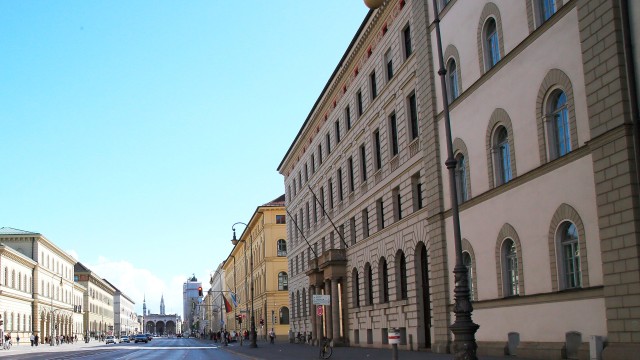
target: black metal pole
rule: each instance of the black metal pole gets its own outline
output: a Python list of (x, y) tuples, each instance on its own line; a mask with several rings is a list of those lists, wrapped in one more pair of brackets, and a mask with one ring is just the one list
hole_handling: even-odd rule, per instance
[(475, 339), (475, 333), (480, 326), (472, 322), (472, 313), (473, 309), (470, 299), (470, 293), (468, 281), (468, 271), (462, 260), (462, 252), (458, 200), (455, 173), (457, 162), (454, 157), (451, 130), (449, 107), (446, 83), (446, 71), (443, 56), (439, 14), (436, 0), (433, 0), (434, 21), (435, 25), (439, 67), (438, 73), (440, 76), (442, 92), (444, 120), (445, 124), (447, 148), (447, 158), (445, 162), (449, 175), (450, 201), (451, 201), (456, 261), (454, 271), (455, 286), (454, 291), (454, 308), (455, 320), (450, 329), (454, 335), (454, 359), (461, 360), (477, 360), (476, 352), (477, 346)]

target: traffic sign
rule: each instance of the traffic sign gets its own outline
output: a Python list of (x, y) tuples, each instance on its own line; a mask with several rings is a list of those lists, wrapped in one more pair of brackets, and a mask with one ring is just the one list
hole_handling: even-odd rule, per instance
[(317, 306), (317, 311), (316, 309), (317, 315), (318, 316), (320, 317), (323, 316), (323, 306)]
[(313, 304), (316, 305), (326, 305), (328, 306), (332, 304), (330, 304), (331, 298), (330, 300), (330, 295), (313, 295), (312, 300)]

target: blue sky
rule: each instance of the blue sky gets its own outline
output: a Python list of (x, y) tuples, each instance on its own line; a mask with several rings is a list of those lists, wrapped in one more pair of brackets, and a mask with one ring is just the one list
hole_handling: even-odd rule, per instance
[(140, 312), (144, 295), (152, 312), (159, 311), (160, 296), (164, 294), (167, 312), (182, 314), (182, 283), (193, 273), (208, 287), (209, 274), (230, 252), (231, 225), (238, 221), (247, 222), (257, 206), (284, 194), (283, 177), (275, 171), (367, 12), (362, 0), (133, 1), (1, 1), (0, 11), (0, 225), (40, 233), (131, 296)]

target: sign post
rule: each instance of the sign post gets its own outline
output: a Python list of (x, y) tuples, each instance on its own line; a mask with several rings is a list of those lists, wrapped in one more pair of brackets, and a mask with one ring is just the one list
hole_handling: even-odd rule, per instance
[(398, 360), (398, 345), (400, 342), (400, 330), (397, 328), (390, 328), (388, 331), (388, 341), (392, 346), (392, 360)]
[(329, 295), (316, 295), (314, 294), (312, 298), (312, 301), (314, 305), (321, 305), (330, 306), (331, 304), (331, 296)]

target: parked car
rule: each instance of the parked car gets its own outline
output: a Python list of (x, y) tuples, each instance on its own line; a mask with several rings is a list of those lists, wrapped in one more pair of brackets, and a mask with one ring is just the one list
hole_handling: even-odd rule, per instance
[(116, 337), (109, 335), (111, 336), (107, 336), (105, 342), (107, 343), (105, 344), (110, 344), (110, 343), (114, 344), (116, 343), (115, 338)]
[(135, 344), (136, 343), (141, 342), (147, 343), (148, 341), (148, 339), (146, 335), (144, 334), (137, 334), (134, 339)]
[(153, 338), (154, 337), (150, 334), (146, 334), (148, 342), (149, 340), (150, 342)]
[(130, 343), (129, 337), (127, 336), (123, 336), (121, 337), (119, 342), (121, 343), (126, 342), (126, 343)]

